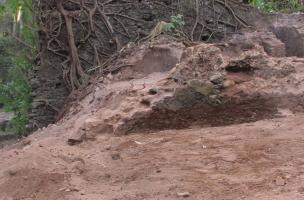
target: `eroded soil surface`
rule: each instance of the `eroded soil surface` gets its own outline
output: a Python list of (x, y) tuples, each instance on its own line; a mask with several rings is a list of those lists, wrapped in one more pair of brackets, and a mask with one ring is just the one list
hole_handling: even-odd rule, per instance
[(45, 133), (49, 136), (32, 136), (30, 144), (28, 140), (8, 150), (1, 150), (0, 171), (0, 182), (1, 200), (22, 199), (37, 199), (41, 200), (52, 199), (98, 200), (103, 199), (115, 200), (138, 199), (184, 199), (183, 195), (190, 199), (254, 199), (264, 200), (268, 199), (287, 200), (304, 199), (304, 155), (303, 151), (304, 141), (303, 129), (304, 115), (289, 115), (280, 118), (253, 123), (217, 128), (198, 128), (183, 130), (171, 130), (146, 134), (135, 134), (127, 136), (115, 137), (111, 135), (101, 135), (96, 140), (84, 143), (79, 146), (67, 146), (61, 133)]

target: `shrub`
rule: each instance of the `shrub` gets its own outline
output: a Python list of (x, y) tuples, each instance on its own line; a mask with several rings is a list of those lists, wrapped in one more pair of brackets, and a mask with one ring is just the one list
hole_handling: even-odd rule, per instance
[(294, 12), (299, 11), (303, 9), (303, 4), (301, 0), (282, 0), (278, 1), (274, 0), (250, 0), (250, 3), (260, 9), (269, 12), (278, 12), (276, 11), (283, 12)]
[(171, 16), (171, 18), (170, 22), (166, 24), (167, 25), (163, 28), (165, 28), (165, 32), (167, 32), (177, 36), (181, 36), (182, 34), (182, 30), (185, 24), (185, 22), (183, 16), (184, 15), (179, 14), (175, 16)]
[(31, 66), (26, 60), (22, 51), (18, 51), (14, 44), (6, 38), (0, 38), (0, 65), (2, 68), (4, 63), (8, 67), (8, 71), (6, 77), (0, 81), (0, 104), (2, 104), (5, 111), (14, 113), (14, 118), (10, 121), (9, 129), (14, 132), (20, 135), (26, 132), (26, 126), (28, 122), (28, 111), (30, 107), (31, 99), (31, 88), (29, 82), (27, 78), (27, 74)]

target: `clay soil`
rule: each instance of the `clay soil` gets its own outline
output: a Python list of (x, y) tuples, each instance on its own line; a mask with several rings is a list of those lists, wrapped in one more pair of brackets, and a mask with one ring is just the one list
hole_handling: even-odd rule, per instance
[[(1, 150), (0, 173), (0, 200), (6, 200), (37, 199), (41, 200), (74, 199), (88, 200), (165, 199), (223, 199), (296, 200), (304, 199), (304, 155), (303, 151), (304, 141), (303, 131), (304, 115), (287, 115), (280, 118), (252, 123), (216, 128), (177, 130), (171, 130), (146, 134), (133, 134), (128, 136), (116, 137), (109, 135), (101, 135), (94, 141), (84, 143), (79, 146), (70, 146), (65, 143), (60, 133), (53, 132), (46, 135), (34, 136), (13, 147)], [(188, 197), (178, 197), (183, 195)]]

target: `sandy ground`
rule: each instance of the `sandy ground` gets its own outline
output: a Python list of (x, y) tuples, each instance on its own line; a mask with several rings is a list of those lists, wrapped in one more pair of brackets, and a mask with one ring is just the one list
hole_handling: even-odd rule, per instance
[(64, 139), (64, 132), (55, 132), (44, 135), (35, 134), (25, 141), (12, 147), (0, 150), (0, 200), (57, 200), (61, 199), (78, 200), (137, 200), (150, 199), (156, 200), (183, 199), (234, 200), (239, 199), (258, 200), (299, 200), (304, 199), (304, 136), (303, 131), (304, 115), (296, 115), (253, 123), (214, 128), (196, 128), (184, 130), (171, 130), (146, 134), (135, 134), (119, 137), (115, 137), (111, 135), (100, 135), (97, 140), (86, 142), (77, 146), (68, 146)]

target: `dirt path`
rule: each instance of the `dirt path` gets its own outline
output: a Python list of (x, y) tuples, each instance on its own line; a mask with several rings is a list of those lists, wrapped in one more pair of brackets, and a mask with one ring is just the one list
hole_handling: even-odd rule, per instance
[(148, 134), (137, 134), (120, 137), (115, 137), (108, 135), (102, 135), (96, 140), (76, 146), (69, 146), (59, 137), (53, 136), (61, 133), (50, 133), (51, 136), (35, 136), (31, 138), (32, 143), (24, 142), (13, 149), (1, 151), (0, 170), (0, 200), (38, 199), (42, 200), (69, 199), (90, 200), (163, 199), (182, 199), (187, 197), (177, 197), (180, 195), (189, 196), (188, 199), (224, 199), (256, 199), (299, 200), (304, 199), (304, 138), (303, 131), (304, 115), (299, 115), (247, 124), (228, 126), (229, 127), (165, 131)]

